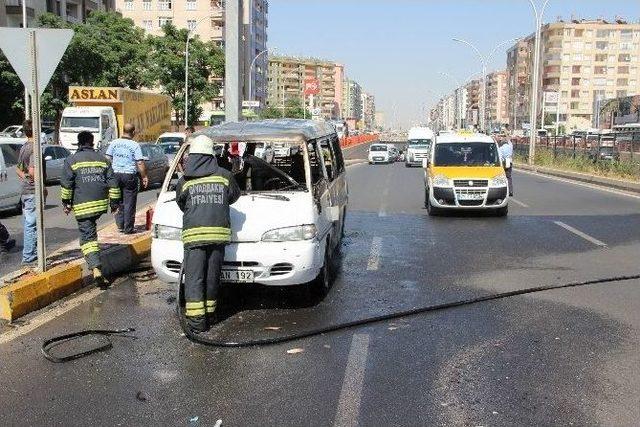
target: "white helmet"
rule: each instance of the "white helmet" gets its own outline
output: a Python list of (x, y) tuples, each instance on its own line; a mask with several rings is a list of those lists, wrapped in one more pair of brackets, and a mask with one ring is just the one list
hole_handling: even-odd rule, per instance
[(214, 155), (214, 144), (213, 140), (209, 137), (205, 135), (198, 135), (190, 139), (190, 144), (189, 153), (192, 154)]

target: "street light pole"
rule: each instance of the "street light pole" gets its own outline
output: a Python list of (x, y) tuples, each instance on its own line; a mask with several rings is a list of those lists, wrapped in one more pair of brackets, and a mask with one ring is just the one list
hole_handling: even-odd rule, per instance
[[(253, 68), (257, 59), (262, 55), (270, 51), (266, 49), (260, 52), (255, 56), (250, 64), (249, 71), (249, 84), (248, 88), (249, 94), (249, 100), (254, 100), (253, 97), (254, 99), (252, 92), (252, 80), (253, 82), (252, 76)], [(272, 49), (272, 53), (275, 53), (276, 49), (274, 49), (276, 48)]]
[(539, 12), (534, 0), (529, 0), (535, 16), (536, 32), (534, 46), (533, 74), (530, 97), (530, 129), (529, 152), (529, 158), (528, 163), (532, 166), (535, 162), (535, 145), (537, 137), (537, 119), (538, 97), (538, 90), (540, 74), (539, 68), (539, 64), (541, 45), (540, 41), (541, 35), (541, 30), (543, 15), (549, 0), (545, 0), (542, 7)]
[(189, 64), (189, 46), (190, 40), (198, 25), (203, 21), (210, 18), (210, 16), (205, 16), (196, 22), (195, 26), (188, 31), (185, 49), (185, 78), (184, 117), (184, 123), (185, 131), (188, 126), (188, 86)]
[(486, 111), (486, 72), (488, 64), (490, 60), (500, 47), (508, 43), (512, 43), (520, 39), (512, 39), (506, 40), (496, 45), (492, 51), (486, 56), (483, 55), (475, 45), (465, 40), (454, 38), (453, 41), (468, 45), (470, 47), (477, 53), (482, 65), (482, 83), (480, 109), (481, 113), (480, 122), (480, 126), (483, 131), (485, 131)]

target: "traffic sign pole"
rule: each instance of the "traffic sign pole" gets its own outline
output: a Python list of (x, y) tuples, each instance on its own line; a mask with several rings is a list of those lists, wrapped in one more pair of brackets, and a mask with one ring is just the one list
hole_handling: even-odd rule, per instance
[(40, 135), (41, 131), (40, 108), (40, 96), (38, 82), (37, 49), (37, 36), (35, 31), (29, 31), (30, 58), (31, 85), (30, 89), (31, 95), (33, 149), (35, 177), (34, 176), (35, 185), (37, 240), (38, 270), (42, 272), (46, 271), (46, 251), (44, 227), (44, 183), (42, 165), (42, 151)]

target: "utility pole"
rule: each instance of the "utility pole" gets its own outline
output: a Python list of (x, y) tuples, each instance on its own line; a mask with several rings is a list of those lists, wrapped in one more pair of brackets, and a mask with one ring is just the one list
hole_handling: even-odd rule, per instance
[(240, 69), (241, 53), (242, 28), (241, 17), (241, 0), (226, 0), (225, 7), (225, 85), (224, 89), (225, 105), (225, 120), (228, 122), (237, 122), (241, 120), (241, 75)]
[[(29, 90), (25, 85), (24, 98), (24, 112), (25, 120), (29, 118), (30, 110)], [(27, 25), (27, 15), (26, 0), (21, 0), (22, 12), (22, 26), (26, 31)]]

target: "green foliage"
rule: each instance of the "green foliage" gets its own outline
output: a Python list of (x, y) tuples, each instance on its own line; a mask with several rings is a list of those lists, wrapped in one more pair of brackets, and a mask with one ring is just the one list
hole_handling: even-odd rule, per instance
[[(536, 147), (535, 164), (538, 166), (578, 172), (614, 178), (629, 179), (636, 180), (640, 179), (640, 161), (626, 158), (619, 161), (595, 161), (585, 154), (579, 152), (574, 159), (573, 154), (568, 154), (556, 152), (555, 156), (552, 148), (540, 147)], [(526, 156), (516, 155), (514, 159), (518, 162), (526, 163)]]
[(283, 109), (275, 107), (268, 107), (261, 111), (259, 115), (261, 119), (280, 118), (293, 118), (300, 119), (305, 118), (309, 119), (313, 116), (311, 112), (308, 108), (305, 114), (301, 98), (294, 98), (286, 101), (283, 116)]
[[(147, 37), (142, 29), (135, 26), (132, 20), (123, 18), (119, 14), (110, 12), (92, 12), (84, 23), (70, 24), (53, 14), (43, 14), (38, 19), (38, 26), (45, 28), (70, 28), (74, 30), (74, 35), (41, 100), (41, 109), (43, 117), (58, 121), (61, 112), (68, 104), (68, 89), (70, 85), (125, 87), (135, 89), (159, 87), (174, 100), (174, 108), (182, 114), (184, 109), (184, 52), (187, 32), (168, 25), (163, 36)], [(201, 115), (199, 104), (213, 99), (219, 92), (219, 84), (211, 81), (212, 77), (222, 77), (224, 69), (224, 54), (212, 43), (205, 43), (194, 37), (190, 43), (190, 118), (193, 122)], [(7, 60), (0, 53), (0, 125), (19, 123), (23, 116), (23, 87)]]
[[(188, 32), (186, 29), (178, 29), (172, 25), (166, 25), (163, 29), (164, 35), (155, 37), (150, 35), (148, 42), (151, 50), (147, 75), (149, 80), (152, 84), (161, 88), (162, 92), (172, 98), (174, 109), (177, 113), (178, 121), (184, 121), (185, 77), (185, 49)], [(189, 122), (193, 123), (197, 121), (202, 113), (201, 103), (211, 101), (219, 94), (220, 84), (211, 78), (218, 77), (223, 77), (224, 67), (224, 53), (211, 42), (204, 43), (197, 37), (192, 37), (189, 43)]]

